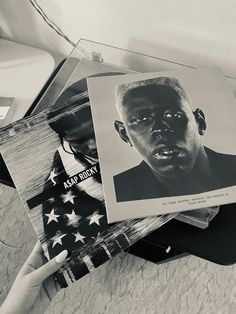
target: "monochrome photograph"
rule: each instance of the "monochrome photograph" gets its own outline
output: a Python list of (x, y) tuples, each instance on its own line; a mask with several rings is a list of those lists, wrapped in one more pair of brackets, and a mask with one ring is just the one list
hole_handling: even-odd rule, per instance
[(232, 144), (235, 138), (236, 130), (233, 117), (236, 112), (235, 100), (233, 95), (220, 71), (212, 69), (204, 69), (194, 70), (188, 69), (174, 72), (165, 72), (146, 74), (133, 74), (120, 77), (99, 78), (88, 78), (88, 84), (98, 149), (102, 172), (106, 205), (110, 222), (130, 218), (134, 218), (151, 215), (218, 205), (233, 201), (234, 197), (230, 191), (235, 189), (236, 179), (236, 149)]
[(31, 117), (23, 119), (1, 130), (2, 134), (1, 151), (5, 162), (43, 248), (47, 258), (52, 259), (66, 249), (69, 253), (64, 267), (57, 272), (57, 279), (61, 287), (65, 287), (87, 274), (150, 232), (172, 219), (174, 215), (167, 215), (151, 217), (144, 219), (126, 221), (116, 224), (109, 225), (107, 221), (99, 162), (91, 112), (86, 85), (86, 79), (77, 81), (64, 90), (51, 108)]
[(236, 2), (232, 0), (219, 1), (126, 1), (30, 0), (26, 1), (0, 0), (0, 189), (0, 314), (211, 314), (236, 314), (236, 249), (232, 239), (236, 238), (236, 122), (236, 65), (235, 58)]

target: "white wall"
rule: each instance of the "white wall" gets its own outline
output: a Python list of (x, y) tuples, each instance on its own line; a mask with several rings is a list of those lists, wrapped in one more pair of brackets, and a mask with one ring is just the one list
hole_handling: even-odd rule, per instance
[[(176, 61), (198, 66), (216, 66), (223, 67), (225, 74), (236, 76), (236, 64), (235, 60), (236, 52), (236, 0), (174, 0), (170, 1), (162, 0), (83, 0), (37, 0), (46, 13), (75, 43), (81, 37), (162, 57), (172, 59)], [(17, 41), (66, 54), (71, 50), (70, 45), (62, 39), (49, 27), (32, 7), (29, 1), (17, 0), (0, 0), (0, 24), (2, 36)]]

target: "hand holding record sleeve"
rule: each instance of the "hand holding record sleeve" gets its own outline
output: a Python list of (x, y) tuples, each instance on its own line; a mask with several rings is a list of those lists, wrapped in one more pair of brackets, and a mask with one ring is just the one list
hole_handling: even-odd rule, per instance
[[(104, 203), (104, 199), (93, 127), (90, 108), (86, 94), (78, 95), (75, 83), (62, 93), (54, 107), (57, 108), (58, 103), (65, 104), (58, 109), (52, 108), (39, 114), (21, 120), (1, 130), (1, 151), (14, 182), (48, 259), (52, 259), (64, 250), (68, 250), (69, 254), (64, 266), (57, 273), (58, 282), (64, 287), (77, 280), (105, 262), (121, 251), (125, 249), (139, 239), (173, 218), (174, 214), (127, 221), (116, 224), (108, 225)], [(68, 99), (67, 95), (68, 91), (71, 95)]]
[(9, 314), (44, 313), (45, 311), (60, 288), (57, 282), (53, 276), (53, 273), (63, 266), (64, 261), (66, 258), (68, 253), (66, 250), (61, 252), (60, 254), (48, 262), (46, 262), (46, 258), (44, 257), (42, 247), (38, 241), (17, 276), (5, 300), (2, 305), (0, 310), (2, 314)]

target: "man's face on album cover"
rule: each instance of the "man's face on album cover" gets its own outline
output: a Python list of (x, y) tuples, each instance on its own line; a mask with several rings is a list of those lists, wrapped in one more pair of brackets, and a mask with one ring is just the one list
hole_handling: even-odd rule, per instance
[(176, 177), (188, 173), (194, 166), (201, 145), (199, 131), (199, 124), (195, 115), (188, 101), (180, 97), (173, 89), (163, 86), (158, 87), (154, 86), (147, 86), (143, 87), (139, 87), (129, 91), (125, 97), (121, 109), (121, 115), (123, 122), (124, 130), (128, 139), (124, 139), (119, 131), (120, 136), (135, 148), (149, 166), (159, 175), (165, 177)]
[(70, 145), (75, 154), (78, 153), (82, 154), (86, 156), (95, 160), (97, 160), (98, 159), (96, 143), (94, 129), (92, 120), (91, 111), (89, 107), (87, 107), (80, 111), (79, 114), (77, 112), (77, 116), (78, 124), (75, 126), (74, 124), (72, 128), (67, 128), (64, 132), (64, 138)]

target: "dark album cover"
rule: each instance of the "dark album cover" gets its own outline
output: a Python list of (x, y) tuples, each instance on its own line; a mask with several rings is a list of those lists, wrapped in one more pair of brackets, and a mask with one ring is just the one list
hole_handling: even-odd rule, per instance
[[(46, 110), (38, 114), (18, 121), (0, 130), (0, 150), (19, 194), (44, 250), (46, 258), (51, 259), (65, 249), (70, 252), (64, 267), (57, 274), (57, 278), (61, 286), (65, 287), (88, 273), (111, 258), (120, 251), (125, 249), (139, 239), (171, 219), (175, 215), (166, 215), (126, 221), (108, 225), (106, 215), (99, 163), (91, 114), (87, 93), (79, 94), (73, 91), (73, 84), (68, 95), (68, 89), (59, 97), (54, 109)], [(63, 98), (65, 108), (55, 109)]]
[(179, 211), (185, 211), (236, 202), (236, 148), (235, 144), (236, 128), (235, 118), (236, 112), (236, 101), (231, 90), (222, 74), (217, 69), (183, 69), (176, 71), (168, 71), (156, 73), (129, 74), (122, 76), (115, 76), (87, 79), (93, 119), (100, 162), (108, 221), (115, 222), (127, 219), (144, 217), (169, 213)]

